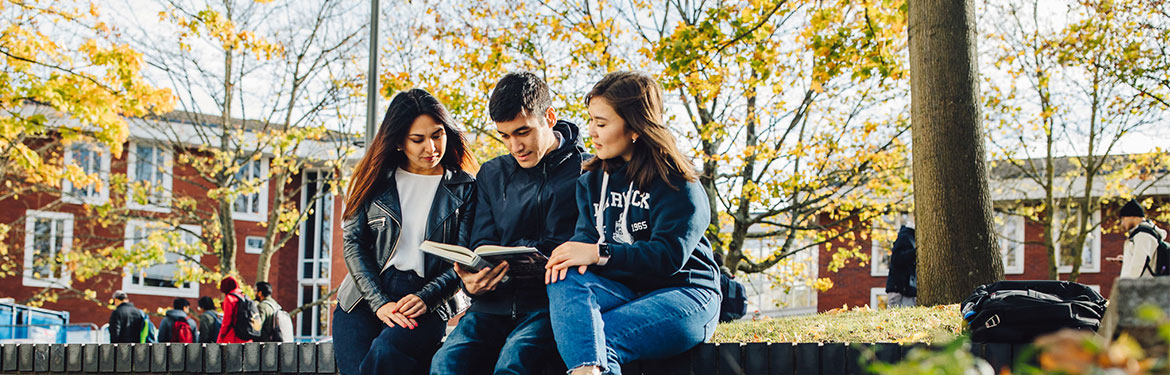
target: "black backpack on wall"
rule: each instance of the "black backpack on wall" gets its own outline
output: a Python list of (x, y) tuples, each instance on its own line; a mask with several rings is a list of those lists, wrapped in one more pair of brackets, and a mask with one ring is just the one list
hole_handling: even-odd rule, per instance
[(720, 272), (720, 282), (722, 297), (719, 316), (719, 322), (728, 322), (742, 318), (746, 314), (747, 302), (746, 290), (742, 284), (735, 280), (727, 272)]
[(973, 342), (1028, 343), (1038, 336), (1067, 328), (1097, 331), (1105, 309), (1106, 300), (1096, 291), (1082, 284), (1063, 281), (1040, 280), (1036, 281), (1002, 281), (978, 287), (962, 304), (962, 314), (968, 325)]

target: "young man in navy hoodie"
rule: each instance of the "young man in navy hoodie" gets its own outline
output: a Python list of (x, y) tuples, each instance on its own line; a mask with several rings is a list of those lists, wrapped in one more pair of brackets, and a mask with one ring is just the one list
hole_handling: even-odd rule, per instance
[[(580, 174), (584, 149), (579, 140), (579, 129), (575, 124), (557, 120), (547, 85), (533, 73), (509, 73), (498, 82), (490, 97), (489, 112), (509, 153), (484, 163), (477, 176), (477, 199), (470, 248), (486, 245), (535, 247), (547, 256), (552, 250), (572, 236), (577, 217), (576, 182)], [(474, 273), (456, 266), (466, 292), (474, 302), (435, 356), (431, 374), (538, 374), (549, 364), (560, 364), (551, 328), (543, 265), (503, 264)]]

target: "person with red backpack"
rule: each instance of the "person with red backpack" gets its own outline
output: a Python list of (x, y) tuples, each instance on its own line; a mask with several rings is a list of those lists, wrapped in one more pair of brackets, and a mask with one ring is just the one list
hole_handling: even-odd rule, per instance
[[(216, 342), (219, 343), (247, 343), (252, 342), (251, 337), (246, 338), (238, 334), (236, 327), (240, 318), (237, 311), (241, 308), (242, 302), (250, 302), (252, 301), (243, 296), (242, 291), (236, 278), (232, 276), (228, 276), (221, 281), (219, 288), (225, 295), (221, 305), (224, 313), (223, 319)], [(253, 309), (256, 304), (252, 303)]]
[(176, 298), (173, 303), (173, 309), (167, 311), (164, 318), (160, 323), (158, 337), (158, 342), (191, 343), (197, 342), (198, 332), (197, 334), (195, 321), (189, 317), (190, 302), (183, 298)]

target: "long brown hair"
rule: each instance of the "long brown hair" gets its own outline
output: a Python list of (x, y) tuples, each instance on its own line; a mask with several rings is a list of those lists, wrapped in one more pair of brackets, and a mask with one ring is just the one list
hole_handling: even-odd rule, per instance
[[(691, 163), (678, 149), (675, 137), (666, 126), (664, 122), (663, 101), (663, 89), (657, 81), (644, 73), (625, 71), (609, 73), (592, 88), (591, 92), (586, 96), (586, 105), (595, 97), (604, 98), (624, 121), (627, 130), (638, 135), (637, 142), (631, 144), (634, 148), (628, 167), (627, 176), (639, 187), (644, 188), (648, 186), (656, 179), (660, 179), (673, 189), (678, 190), (670, 181), (670, 177), (678, 177), (690, 182), (696, 181), (698, 177)], [(623, 164), (621, 159), (605, 160), (595, 157), (583, 164), (583, 170), (592, 171), (599, 169), (610, 171)]]
[(446, 170), (467, 170), (473, 173), (479, 167), (473, 156), (467, 149), (467, 142), (462, 131), (457, 128), (453, 119), (445, 107), (432, 95), (424, 90), (415, 88), (395, 95), (390, 104), (380, 127), (365, 154), (355, 167), (353, 177), (347, 193), (343, 218), (350, 218), (371, 198), (377, 193), (376, 188), (387, 179), (390, 170), (397, 168), (407, 162), (406, 155), (397, 147), (403, 144), (409, 130), (415, 119), (423, 115), (429, 115), (438, 123), (442, 125), (447, 136), (444, 154), (439, 164)]

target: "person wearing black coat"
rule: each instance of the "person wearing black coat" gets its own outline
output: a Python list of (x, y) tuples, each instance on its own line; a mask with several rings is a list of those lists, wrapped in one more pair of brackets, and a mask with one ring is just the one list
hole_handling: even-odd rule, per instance
[(128, 296), (124, 291), (119, 290), (113, 293), (113, 300), (120, 302), (110, 316), (108, 329), (111, 343), (138, 343), (142, 342), (142, 330), (145, 322), (143, 312), (138, 309), (129, 301)]
[(887, 299), (887, 307), (915, 307), (917, 290), (915, 229), (904, 225), (900, 228), (892, 249), (886, 287)]

